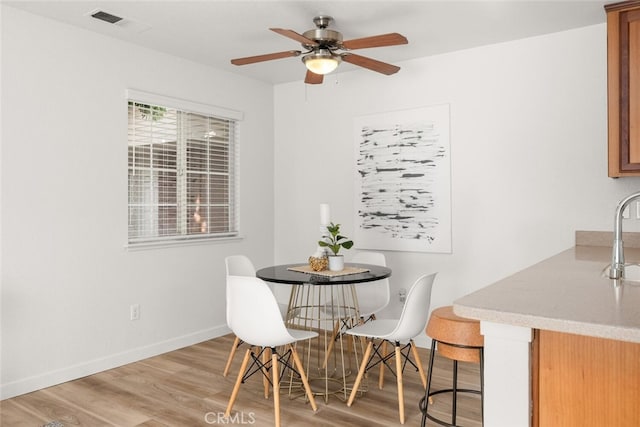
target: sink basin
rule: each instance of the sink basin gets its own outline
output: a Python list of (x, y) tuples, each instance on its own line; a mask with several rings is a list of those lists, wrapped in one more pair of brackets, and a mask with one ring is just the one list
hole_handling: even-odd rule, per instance
[[(625, 264), (624, 276), (623, 280), (625, 281), (640, 282), (640, 264)], [(602, 276), (605, 277), (609, 277), (610, 263), (603, 271)]]

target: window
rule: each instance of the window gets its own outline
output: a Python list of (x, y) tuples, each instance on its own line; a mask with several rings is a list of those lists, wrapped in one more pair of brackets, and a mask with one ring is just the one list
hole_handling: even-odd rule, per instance
[(167, 98), (135, 91), (128, 91), (128, 244), (227, 237), (238, 235), (236, 141), (236, 123), (241, 117), (240, 113), (194, 103)]

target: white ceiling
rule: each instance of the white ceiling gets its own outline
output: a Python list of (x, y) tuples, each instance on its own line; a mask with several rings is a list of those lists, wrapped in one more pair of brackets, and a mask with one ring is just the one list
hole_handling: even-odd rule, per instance
[[(306, 72), (299, 56), (237, 67), (229, 63), (234, 58), (290, 50), (301, 50), (299, 43), (268, 30), (271, 26), (290, 29), (300, 33), (314, 28), (313, 17), (321, 13), (334, 17), (333, 28), (342, 32), (345, 40), (398, 31), (409, 39), (408, 45), (358, 50), (358, 54), (391, 63), (457, 50), (587, 26), (605, 22), (604, 1), (520, 1), (516, 0), (488, 1), (271, 1), (264, 0), (244, 1), (201, 0), (197, 1), (134, 1), (90, 1), (84, 0), (64, 1), (0, 0), (4, 4), (106, 35), (231, 72), (272, 83), (302, 80)], [(126, 19), (119, 25), (113, 25), (91, 18), (90, 14), (99, 9)], [(356, 69), (354, 65), (342, 63), (337, 72)]]

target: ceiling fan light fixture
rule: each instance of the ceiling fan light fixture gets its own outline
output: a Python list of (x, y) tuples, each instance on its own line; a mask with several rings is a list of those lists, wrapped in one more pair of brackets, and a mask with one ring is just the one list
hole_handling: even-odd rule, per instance
[(340, 63), (341, 57), (337, 55), (333, 55), (328, 49), (320, 49), (317, 51), (306, 55), (302, 57), (302, 60), (309, 71), (319, 75), (325, 75), (335, 70)]
[(271, 31), (301, 44), (303, 50), (293, 50), (233, 59), (230, 61), (234, 65), (244, 65), (296, 56), (300, 56), (307, 70), (304, 82), (308, 84), (322, 84), (323, 76), (334, 71), (342, 61), (386, 75), (390, 75), (399, 71), (400, 67), (360, 55), (352, 54), (350, 50), (400, 45), (409, 43), (406, 37), (398, 33), (388, 33), (348, 40), (344, 41), (341, 32), (328, 28), (333, 19), (329, 16), (321, 15), (315, 17), (313, 21), (316, 27), (301, 34), (291, 29), (279, 28), (269, 28)]

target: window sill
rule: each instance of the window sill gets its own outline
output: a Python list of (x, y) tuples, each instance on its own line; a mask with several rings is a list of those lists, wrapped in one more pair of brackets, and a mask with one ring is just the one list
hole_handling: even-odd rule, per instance
[(164, 240), (125, 244), (124, 248), (130, 252), (146, 250), (161, 249), (173, 248), (186, 246), (205, 245), (223, 243), (227, 243), (235, 241), (239, 241), (243, 239), (243, 237), (238, 235), (239, 236), (220, 237), (216, 237), (193, 239), (171, 240)]

